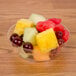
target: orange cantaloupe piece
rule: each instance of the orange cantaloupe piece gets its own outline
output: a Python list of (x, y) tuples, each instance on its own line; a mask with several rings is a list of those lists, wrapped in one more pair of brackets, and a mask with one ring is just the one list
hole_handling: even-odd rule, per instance
[(43, 53), (38, 50), (40, 50), (38, 46), (35, 46), (33, 52), (33, 57), (35, 60), (36, 61), (49, 61), (50, 60), (49, 53)]

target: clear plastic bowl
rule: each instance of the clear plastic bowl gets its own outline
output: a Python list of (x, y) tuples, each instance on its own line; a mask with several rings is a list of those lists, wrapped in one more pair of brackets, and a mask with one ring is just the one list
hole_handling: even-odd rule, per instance
[[(12, 46), (13, 48), (17, 48), (14, 50), (18, 51), (19, 56), (24, 59), (28, 61), (32, 61), (31, 62), (35, 61), (33, 58), (32, 53), (31, 55), (30, 53), (28, 57), (27, 55), (24, 51), (22, 47), (16, 47)], [(8, 29), (7, 36), (9, 44), (12, 45), (12, 43), (9, 38), (10, 38), (10, 37), (13, 33), (15, 26), (15, 24), (13, 25)], [(60, 46), (55, 50), (54, 51), (52, 50), (51, 52), (49, 56), (50, 56), (50, 60), (53, 59), (59, 54), (61, 47)]]

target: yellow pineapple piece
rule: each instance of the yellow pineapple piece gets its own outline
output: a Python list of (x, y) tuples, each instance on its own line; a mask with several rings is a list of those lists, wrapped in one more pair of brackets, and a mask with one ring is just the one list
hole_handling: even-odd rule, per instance
[(49, 29), (38, 34), (37, 34), (36, 38), (37, 44), (39, 47), (41, 52), (46, 53), (52, 50), (53, 49), (57, 48), (59, 46), (57, 40), (54, 30), (52, 28), (50, 29)]
[(34, 23), (31, 21), (27, 19), (20, 19), (17, 23), (15, 27), (14, 33), (18, 33), (16, 34), (21, 35), (24, 33), (24, 29), (27, 27), (31, 27), (34, 26)]

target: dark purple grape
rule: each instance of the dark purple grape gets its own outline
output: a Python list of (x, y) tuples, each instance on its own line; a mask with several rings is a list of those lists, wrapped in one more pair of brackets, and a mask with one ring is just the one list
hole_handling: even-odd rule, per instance
[(60, 39), (63, 37), (63, 33), (61, 31), (57, 31), (56, 34), (57, 38)]
[(18, 34), (15, 33), (10, 36), (10, 41), (12, 41), (16, 38), (14, 37), (18, 37)]
[(51, 54), (55, 55), (57, 52), (57, 48), (52, 50), (51, 49)]
[(22, 39), (19, 37), (15, 37), (13, 41), (12, 41), (15, 45), (20, 46), (22, 45)]
[(64, 40), (62, 39), (58, 39), (58, 41), (59, 45), (63, 45), (64, 44)]
[(58, 49), (58, 48), (51, 50), (49, 54), (50, 58), (52, 59), (57, 55)]
[(33, 47), (33, 45), (29, 42), (27, 42), (23, 44), (23, 48), (26, 53), (32, 53)]

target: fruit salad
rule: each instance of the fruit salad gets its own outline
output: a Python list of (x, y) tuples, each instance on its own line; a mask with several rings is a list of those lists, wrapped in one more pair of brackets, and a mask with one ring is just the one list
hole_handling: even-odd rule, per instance
[(65, 26), (64, 27), (62, 23), (61, 25), (62, 20), (59, 18), (53, 18), (47, 19), (43, 16), (38, 14), (33, 14), (27, 19), (22, 19), (18, 20), (16, 24), (15, 23), (15, 27), (11, 36), (10, 35), (10, 40), (12, 44), (15, 44), (13, 45), (22, 49), (19, 49), (19, 53), (24, 59), (31, 58), (31, 56), (33, 60), (38, 61), (47, 61), (51, 60), (52, 57), (56, 56), (59, 50), (64, 44), (65, 43), (68, 41), (70, 33), (69, 32)]

